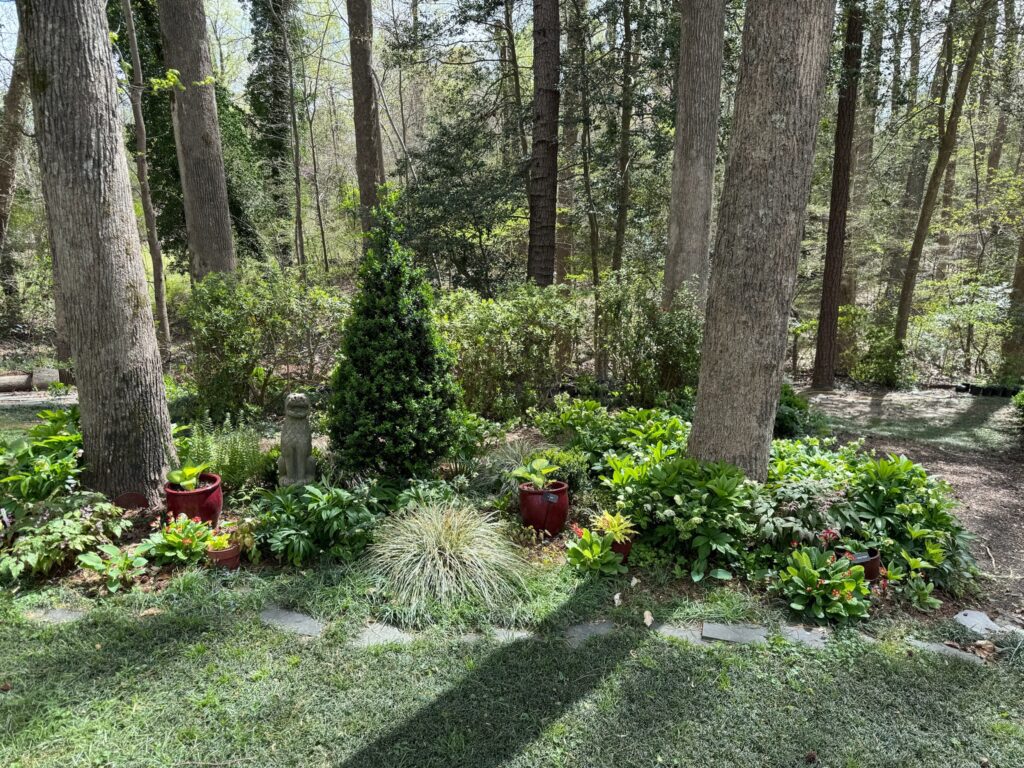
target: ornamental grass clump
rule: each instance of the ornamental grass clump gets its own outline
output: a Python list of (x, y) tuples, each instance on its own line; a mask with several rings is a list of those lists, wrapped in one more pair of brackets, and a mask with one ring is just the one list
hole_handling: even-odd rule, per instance
[(379, 528), (369, 554), (369, 571), (382, 587), (395, 617), (409, 624), (427, 623), (436, 615), (453, 611), (468, 603), (491, 611), (517, 599), (525, 587), (524, 579), (525, 563), (506, 534), (504, 527), (492, 514), (479, 512), (462, 499), (411, 505), (407, 511), (388, 520)]

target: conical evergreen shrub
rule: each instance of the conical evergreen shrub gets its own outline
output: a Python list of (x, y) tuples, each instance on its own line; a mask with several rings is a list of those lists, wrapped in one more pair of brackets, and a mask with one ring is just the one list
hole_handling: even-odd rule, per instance
[(460, 398), (453, 374), (454, 358), (435, 328), (431, 317), (432, 293), (421, 271), (413, 267), (411, 254), (396, 242), (393, 215), (381, 208), (375, 217), (379, 227), (373, 231), (360, 270), (361, 285), (345, 328), (340, 361), (332, 376), (330, 406), (330, 435), (339, 467), (346, 472), (379, 476), (398, 480), (429, 475), (448, 454), (452, 444), (455, 412)]

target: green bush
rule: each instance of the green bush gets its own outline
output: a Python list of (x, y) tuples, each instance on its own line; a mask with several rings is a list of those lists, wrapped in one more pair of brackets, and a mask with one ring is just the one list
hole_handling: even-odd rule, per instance
[(398, 621), (414, 625), (423, 624), (468, 602), (490, 609), (501, 608), (515, 599), (523, 589), (525, 564), (508, 537), (503, 525), (492, 515), (480, 513), (465, 502), (457, 500), (414, 505), (388, 519), (378, 530), (369, 555), (369, 571), (380, 584), (391, 605), (390, 610)]
[(260, 410), (279, 403), (285, 391), (306, 384), (318, 383), (326, 373), (325, 366), (338, 342), (338, 331), (345, 306), (341, 299), (316, 286), (303, 284), (295, 274), (278, 269), (275, 265), (248, 263), (232, 274), (213, 273), (195, 285), (184, 311), (189, 326), (194, 354), (190, 370), (199, 404), (218, 423), (230, 414), (242, 414), (253, 409)]
[(787, 600), (790, 609), (796, 613), (817, 622), (834, 621), (838, 623), (845, 623), (853, 619), (865, 618), (868, 612), (870, 591), (864, 577), (864, 568), (859, 565), (852, 566), (843, 558), (837, 558), (835, 554), (813, 547), (793, 549), (773, 589)]
[(1018, 420), (1024, 426), (1024, 389), (1013, 397), (1011, 402)]
[(591, 487), (591, 479), (590, 474), (591, 464), (588, 454), (578, 449), (571, 449), (549, 448), (533, 454), (525, 459), (524, 464), (534, 459), (542, 458), (558, 468), (550, 478), (567, 483), (570, 494), (575, 494)]
[(488, 417), (501, 419), (518, 417), (529, 407), (545, 403), (569, 381), (575, 371), (585, 320), (584, 309), (568, 285), (544, 288), (525, 284), (495, 299), (485, 299), (468, 290), (453, 291), (443, 296), (436, 311), (439, 328), (456, 355), (456, 373), (467, 408)]
[(776, 414), (773, 432), (776, 438), (790, 438), (808, 435), (820, 435), (828, 432), (828, 421), (823, 413), (811, 407), (808, 400), (797, 393), (789, 383), (783, 383), (780, 394), (780, 398)]
[(856, 363), (850, 371), (851, 378), (858, 383), (875, 385), (890, 388), (907, 388), (914, 383), (915, 375), (903, 347), (886, 327), (881, 327), (876, 325), (869, 330), (867, 351)]
[(288, 486), (272, 491), (263, 489), (256, 491), (250, 510), (253, 517), (245, 526), (251, 531), (257, 550), (269, 552), (276, 559), (301, 567), (321, 557), (350, 562), (356, 559), (369, 543), (374, 528), (384, 512), (384, 508), (371, 485), (351, 490), (327, 486)]
[(435, 329), (430, 313), (433, 296), (420, 271), (412, 267), (410, 255), (395, 242), (391, 215), (382, 209), (376, 214), (380, 227), (374, 231), (360, 270), (361, 285), (345, 328), (341, 359), (331, 379), (330, 433), (339, 468), (352, 473), (368, 473), (396, 479), (426, 476), (450, 453), (458, 402), (458, 390), (452, 372), (452, 355)]
[(26, 437), (17, 437), (0, 444), (0, 506), (15, 507), (24, 502), (40, 501), (73, 491), (77, 486), (77, 478), (85, 468), (80, 463), (82, 438), (79, 427), (79, 412), (76, 406), (66, 410), (44, 410), (36, 415), (43, 422), (33, 426)]
[(206, 553), (207, 546), (213, 536), (213, 531), (208, 523), (195, 519), (191, 520), (180, 514), (178, 518), (169, 522), (159, 530), (151, 534), (136, 550), (137, 554), (152, 559), (159, 565), (174, 565), (178, 566), (199, 563)]
[(187, 428), (187, 434), (180, 434), (175, 438), (180, 465), (207, 465), (209, 470), (220, 475), (225, 488), (229, 493), (249, 487), (273, 485), (277, 477), (277, 448), (264, 453), (260, 450), (261, 434), (255, 427), (242, 425), (233, 427), (229, 417), (220, 428), (214, 428), (208, 417)]

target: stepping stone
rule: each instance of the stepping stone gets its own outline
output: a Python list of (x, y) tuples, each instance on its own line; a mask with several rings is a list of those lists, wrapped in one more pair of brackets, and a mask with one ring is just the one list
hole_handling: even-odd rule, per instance
[(264, 624), (278, 628), (283, 631), (307, 637), (319, 637), (323, 632), (325, 625), (304, 614), (283, 609), (272, 605), (260, 613), (260, 617)]
[(965, 610), (955, 615), (954, 620), (961, 625), (972, 631), (982, 635), (987, 635), (1005, 631), (1003, 627), (991, 620), (988, 615), (984, 612), (972, 610)]
[(788, 641), (795, 644), (801, 644), (816, 649), (823, 649), (830, 634), (826, 628), (816, 627), (807, 627), (800, 625), (783, 625), (781, 629), (781, 635)]
[(599, 621), (575, 625), (568, 628), (565, 633), (565, 638), (570, 647), (575, 648), (579, 648), (589, 639), (606, 635), (610, 633), (614, 630), (614, 625), (611, 621), (603, 620)]
[(508, 643), (531, 639), (535, 636), (533, 633), (525, 630), (521, 630), (500, 628), (495, 628), (493, 632), (495, 639), (503, 643)]
[(702, 637), (706, 640), (714, 640), (731, 643), (744, 644), (762, 644), (766, 642), (768, 631), (766, 627), (759, 625), (741, 623), (737, 624), (722, 624), (711, 622), (703, 623)]
[(699, 645), (705, 644), (702, 635), (702, 628), (699, 624), (691, 625), (656, 624), (652, 629), (656, 633), (665, 637), (686, 641), (690, 643)]
[(85, 612), (74, 610), (58, 608), (52, 609), (40, 609), (27, 612), (26, 615), (29, 619), (45, 623), (54, 624), (63, 624), (73, 622), (78, 620), (85, 616)]
[(984, 665), (983, 659), (976, 655), (939, 643), (926, 642), (920, 641), (914, 638), (908, 638), (907, 643), (915, 648), (947, 656), (978, 665)]
[(391, 625), (380, 623), (372, 623), (364, 627), (361, 631), (353, 640), (353, 645), (365, 648), (397, 644), (402, 645), (409, 644), (414, 640), (414, 636)]

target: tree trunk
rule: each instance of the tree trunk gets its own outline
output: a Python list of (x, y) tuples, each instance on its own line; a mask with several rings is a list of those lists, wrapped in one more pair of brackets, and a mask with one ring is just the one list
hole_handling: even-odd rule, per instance
[(103, 5), (92, 0), (18, 0), (19, 21), (24, 32), (42, 184), (55, 267), (55, 291), (66, 318), (79, 393), (87, 485), (110, 495), (140, 491), (152, 504), (159, 502), (163, 477), (174, 456), (158, 348), (143, 267), (119, 114), (119, 102), (110, 50), (109, 31)]
[(1017, 24), (1015, 4), (1014, 0), (1004, 0), (1004, 39), (1001, 53), (1000, 86), (998, 93), (998, 117), (987, 159), (986, 184), (990, 185), (1001, 164), (1002, 153), (1009, 125), (1009, 112), (1012, 108), (1012, 103), (1017, 66), (1018, 50), (1017, 44), (1019, 35)]
[(903, 64), (902, 60), (904, 39), (906, 35), (906, 29), (908, 17), (908, 9), (906, 0), (897, 0), (895, 15), (896, 26), (892, 39), (891, 62), (892, 76), (890, 94), (890, 120), (895, 121), (902, 112), (901, 105), (903, 101)]
[(14, 259), (7, 246), (7, 232), (13, 204), (16, 180), (16, 163), (21, 144), (24, 126), (27, 86), (25, 71), (23, 36), (19, 30), (8, 90), (4, 99), (4, 109), (0, 126), (0, 280), (3, 302), (0, 306), (0, 317), (13, 318), (18, 314)]
[(858, 135), (854, 165), (856, 180), (854, 187), (854, 208), (861, 208), (866, 200), (870, 165), (873, 158), (875, 130), (880, 103), (879, 92), (881, 77), (881, 62), (883, 50), (886, 4), (885, 0), (874, 0), (870, 14), (869, 41), (865, 51), (863, 69), (863, 86), (862, 105), (859, 111), (858, 126)]
[(360, 197), (360, 214), (363, 232), (368, 233), (373, 227), (373, 208), (378, 204), (378, 186), (383, 183), (382, 143), (373, 73), (372, 45), (373, 41), (373, 25), (372, 4), (371, 0), (346, 0), (349, 24), (353, 103), (353, 119), (355, 131), (357, 179)]
[(542, 286), (551, 285), (554, 280), (558, 170), (558, 148), (560, 49), (561, 26), (558, 0), (534, 0), (533, 38), (534, 104), (533, 140), (529, 180), (529, 238), (527, 272), (529, 279)]
[(842, 285), (854, 131), (855, 125), (863, 39), (863, 14), (860, 0), (848, 0), (846, 10), (846, 33), (839, 89), (839, 99), (835, 134), (831, 192), (822, 292), (816, 342), (816, 351), (812, 382), (815, 389), (832, 389), (834, 385), (837, 345), (838, 318)]
[(575, 189), (576, 151), (579, 131), (578, 112), (578, 96), (576, 89), (566, 86), (563, 112), (562, 141), (559, 150), (562, 159), (559, 171), (558, 189), (557, 236), (555, 259), (555, 281), (560, 284), (565, 281), (574, 251), (574, 230), (573, 211), (575, 203)]
[(957, 126), (967, 94), (969, 82), (984, 39), (987, 25), (987, 14), (985, 10), (989, 3), (985, 1), (979, 9), (972, 37), (958, 75), (949, 114), (942, 132), (938, 155), (926, 189), (904, 275), (899, 300), (894, 337), (901, 344), (906, 338), (916, 281), (925, 242), (946, 168), (955, 148)]
[(1009, 331), (1002, 342), (1002, 363), (1001, 378), (1010, 383), (1019, 383), (1024, 375), (1024, 227), (1020, 234), (1010, 297), (1009, 316)]
[(504, 30), (506, 37), (506, 51), (508, 59), (508, 65), (511, 73), (513, 90), (514, 122), (520, 144), (521, 156), (526, 157), (529, 151), (524, 123), (524, 105), (523, 101), (521, 77), (516, 46), (516, 39), (513, 16), (513, 0), (504, 0)]
[(306, 258), (305, 254), (302, 209), (301, 148), (295, 99), (295, 85), (293, 57), (291, 51), (290, 35), (288, 33), (290, 20), (286, 18), (284, 22), (285, 32), (283, 39), (289, 89), (289, 122), (291, 137), (293, 184), (295, 203), (294, 230), (294, 248), (297, 261), (301, 268), (304, 278), (306, 274)]
[(631, 15), (631, 0), (622, 0), (623, 37), (622, 46), (622, 80), (620, 98), (620, 112), (617, 165), (618, 181), (613, 251), (612, 256), (612, 270), (617, 274), (621, 269), (628, 216), (630, 189), (631, 131), (633, 109), (633, 35)]
[(193, 276), (198, 280), (210, 272), (234, 271), (236, 264), (222, 148), (203, 0), (157, 0), (165, 66), (178, 71), (182, 88), (172, 89), (172, 115), (184, 204), (188, 244)]
[(132, 9), (130, 0), (121, 0), (125, 29), (131, 57), (132, 79), (130, 93), (135, 129), (136, 152), (135, 157), (141, 200), (147, 232), (147, 238), (153, 272), (153, 281), (157, 319), (158, 338), (162, 359), (166, 361), (169, 355), (171, 340), (164, 285), (162, 252), (158, 235), (156, 219), (149, 182), (147, 155), (147, 135), (142, 109), (143, 78)]
[(711, 272), (695, 412), (688, 453), (698, 459), (734, 463), (755, 480), (765, 480), (786, 344), (788, 319), (794, 295), (800, 242), (813, 169), (814, 149), (834, 12), (833, 4), (814, 0), (747, 0), (734, 122), (718, 221), (714, 262)]
[(716, 164), (725, 28), (725, 0), (695, 0), (682, 4), (680, 18), (681, 29), (676, 102), (676, 117), (668, 230), (668, 251), (666, 257), (662, 305), (668, 311), (680, 286), (689, 283), (701, 302), (706, 295), (709, 265), (710, 232)]

